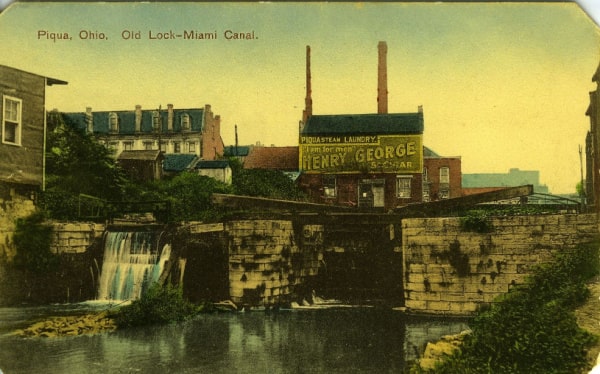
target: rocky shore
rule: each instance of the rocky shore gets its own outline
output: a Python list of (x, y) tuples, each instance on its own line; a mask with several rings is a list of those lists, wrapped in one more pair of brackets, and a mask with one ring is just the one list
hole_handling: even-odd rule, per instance
[(16, 330), (13, 334), (25, 337), (44, 337), (48, 338), (64, 336), (74, 336), (88, 334), (94, 334), (116, 330), (116, 325), (113, 319), (109, 317), (108, 312), (99, 312), (101, 313), (88, 314), (77, 316), (63, 316), (51, 317), (43, 321), (37, 322), (24, 329)]
[(453, 354), (455, 350), (459, 349), (465, 336), (471, 333), (471, 330), (466, 330), (458, 334), (442, 336), (437, 342), (428, 342), (422, 356), (418, 361), (418, 366), (423, 370), (433, 370), (438, 362), (442, 361), (447, 357)]

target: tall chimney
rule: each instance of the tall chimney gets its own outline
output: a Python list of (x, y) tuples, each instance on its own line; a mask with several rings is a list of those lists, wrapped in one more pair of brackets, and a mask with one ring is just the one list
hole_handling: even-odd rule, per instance
[(86, 107), (86, 114), (87, 128), (87, 132), (91, 134), (93, 134), (94, 131), (93, 126), (93, 121), (92, 108), (90, 107)]
[(142, 113), (142, 109), (141, 105), (136, 105), (135, 108), (135, 132), (137, 133), (141, 132)]
[(168, 113), (167, 114), (167, 130), (170, 132), (174, 131), (173, 130), (173, 123), (174, 115), (173, 108), (173, 104), (167, 104)]
[(310, 116), (312, 116), (312, 100), (311, 93), (312, 95), (311, 84), (311, 78), (310, 55), (310, 46), (306, 46), (306, 91), (305, 104), (305, 108), (303, 112), (303, 123), (305, 124)]
[(378, 114), (388, 114), (388, 102), (387, 79), (387, 43), (381, 40), (378, 44), (378, 95), (377, 99), (378, 103)]

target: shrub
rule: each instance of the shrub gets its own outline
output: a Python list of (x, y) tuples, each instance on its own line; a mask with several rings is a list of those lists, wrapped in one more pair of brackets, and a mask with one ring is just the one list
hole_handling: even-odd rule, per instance
[(127, 327), (160, 324), (182, 321), (200, 312), (202, 308), (194, 305), (183, 298), (181, 288), (170, 286), (161, 287), (160, 285), (154, 283), (140, 299), (134, 301), (129, 305), (122, 307), (116, 312), (115, 321), (119, 327)]
[(578, 327), (573, 311), (575, 307), (583, 302), (588, 295), (585, 282), (599, 272), (598, 243), (589, 243), (574, 251), (558, 254), (554, 262), (537, 267), (524, 285), (515, 288), (498, 299), (489, 309), (481, 311), (471, 323), (472, 334), (466, 338), (460, 351), (455, 354), (436, 368), (435, 373), (567, 373), (580, 372), (585, 365), (586, 351), (596, 340), (594, 336)]

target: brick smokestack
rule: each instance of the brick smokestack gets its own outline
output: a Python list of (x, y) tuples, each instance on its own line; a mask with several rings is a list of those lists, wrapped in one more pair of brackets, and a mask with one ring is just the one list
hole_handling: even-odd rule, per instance
[(378, 44), (378, 95), (377, 99), (378, 103), (378, 114), (388, 114), (388, 101), (387, 78), (387, 43), (381, 40)]
[(94, 130), (93, 125), (93, 119), (92, 108), (90, 107), (86, 107), (86, 113), (87, 131), (88, 133), (93, 134)]
[(303, 112), (303, 117), (302, 121), (305, 125), (310, 116), (312, 116), (312, 100), (311, 93), (312, 95), (311, 84), (311, 77), (310, 54), (310, 46), (306, 46), (306, 91), (305, 104), (305, 108)]

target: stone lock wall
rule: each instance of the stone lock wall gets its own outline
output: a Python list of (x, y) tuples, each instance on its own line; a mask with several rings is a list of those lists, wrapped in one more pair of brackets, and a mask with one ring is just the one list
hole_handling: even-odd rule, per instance
[(105, 224), (75, 222), (71, 223), (53, 222), (54, 239), (51, 247), (51, 251), (56, 254), (65, 254), (69, 253), (74, 254), (78, 254), (85, 253), (95, 240), (99, 238), (103, 235), (105, 228)]
[(317, 274), (323, 257), (320, 245), (322, 241), (322, 227), (317, 225), (307, 225), (294, 228), (292, 221), (276, 220), (231, 221), (225, 225), (228, 238), (229, 262), (229, 288), (231, 300), (237, 304), (254, 306), (259, 305), (267, 306), (290, 302), (306, 279)]
[(489, 233), (466, 232), (461, 227), (459, 218), (403, 219), (402, 224), (402, 244), (404, 268), (404, 285), (405, 305), (409, 311), (425, 313), (465, 315), (473, 313), (484, 303), (490, 303), (498, 296), (507, 292), (512, 285), (522, 283), (533, 265), (548, 261), (555, 251), (573, 249), (579, 244), (590, 240), (598, 234), (598, 227), (595, 215), (582, 214), (578, 215), (549, 215), (498, 217), (488, 220), (492, 227)]

